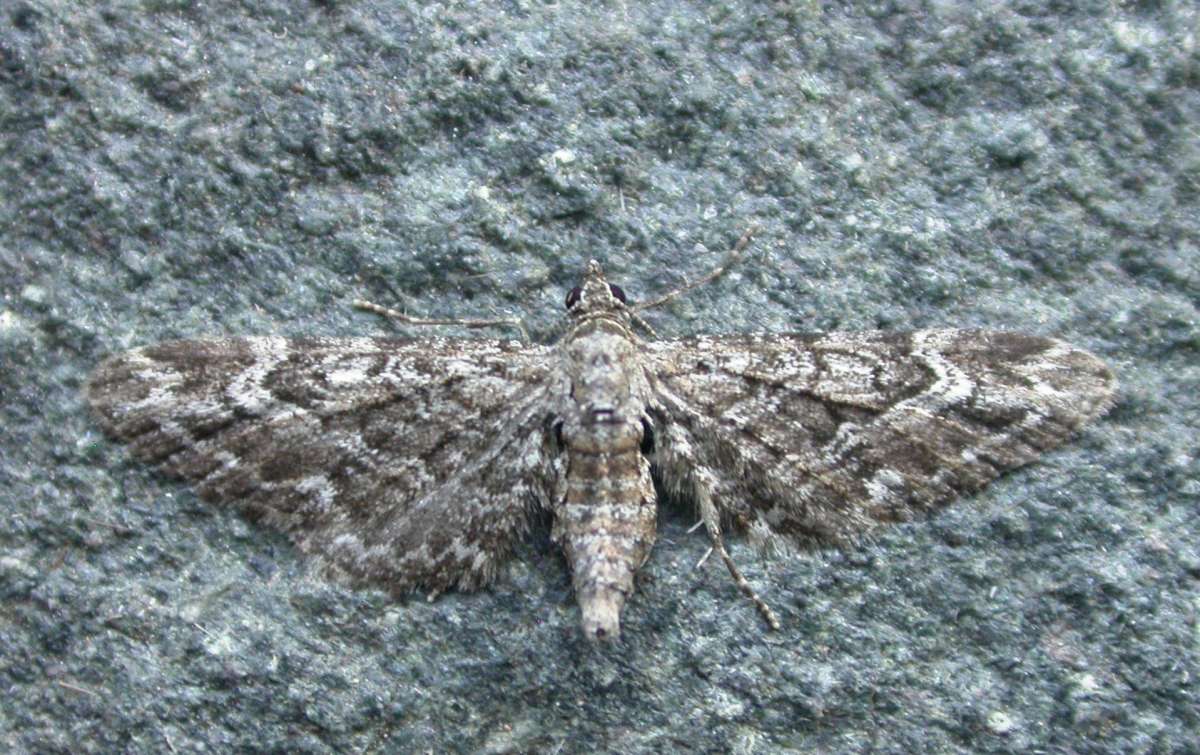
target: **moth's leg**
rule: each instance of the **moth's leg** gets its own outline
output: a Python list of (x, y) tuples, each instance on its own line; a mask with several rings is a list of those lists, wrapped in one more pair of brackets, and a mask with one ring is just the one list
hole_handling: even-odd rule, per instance
[(650, 338), (654, 340), (659, 339), (653, 328), (646, 322), (647, 321), (635, 312), (630, 312), (630, 316), (633, 323), (644, 329)]
[(662, 417), (650, 416), (656, 443), (651, 456), (665, 486), (671, 493), (696, 502), (701, 521), (712, 543), (712, 549), (718, 553), (741, 592), (752, 601), (771, 629), (778, 630), (781, 626), (777, 616), (747, 581), (725, 548), (720, 525), (720, 515), (712, 494), (718, 487), (719, 479), (711, 469), (696, 457), (696, 445), (686, 430), (678, 424), (665, 422)]
[(719, 555), (742, 593), (751, 600), (772, 630), (779, 630), (781, 625), (776, 615), (766, 602), (761, 598), (745, 578), (725, 548), (720, 527), (720, 518), (704, 479), (708, 470), (697, 470), (695, 492), (701, 520), (712, 543), (712, 547)]
[(635, 306), (629, 307), (630, 311), (636, 312), (659, 306), (687, 292), (710, 282), (725, 272), (739, 257), (749, 243), (752, 237), (758, 230), (758, 226), (751, 226), (743, 234), (738, 241), (718, 266), (701, 278), (694, 282), (687, 283), (655, 299), (640, 303)]
[(520, 333), (522, 341), (529, 342), (529, 338), (521, 320), (516, 318), (489, 319), (429, 319), (413, 317), (394, 309), (356, 298), (352, 303), (355, 308), (374, 313), (402, 323), (413, 325), (446, 325), (473, 328), (502, 327), (513, 327)]

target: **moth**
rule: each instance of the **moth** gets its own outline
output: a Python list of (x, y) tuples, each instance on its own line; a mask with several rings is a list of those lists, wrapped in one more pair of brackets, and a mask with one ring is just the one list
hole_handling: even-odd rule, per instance
[[(352, 582), (379, 585), (397, 593), (477, 589), (494, 580), (511, 549), (540, 511), (552, 515), (552, 535), (570, 567), (584, 634), (594, 640), (618, 638), (623, 607), (656, 538), (656, 482), (671, 495), (692, 502), (716, 553), (773, 629), (780, 621), (743, 576), (723, 545), (723, 533), (740, 532), (762, 547), (846, 544), (873, 525), (924, 515), (1056, 446), (1111, 405), (1116, 384), (1110, 369), (1094, 355), (1052, 338), (998, 331), (943, 329), (891, 332), (708, 335), (662, 340), (637, 336), (644, 324), (637, 314), (717, 276), (749, 241), (745, 235), (724, 263), (701, 281), (635, 307), (606, 279), (598, 262), (589, 262), (581, 284), (566, 297), (567, 332), (552, 346), (501, 339), (245, 337), (173, 341), (110, 356), (92, 374), (85, 393), (106, 433), (129, 444), (133, 455), (194, 483), (201, 498), (232, 506), (288, 534), (299, 549)], [(362, 307), (403, 317), (372, 304)]]

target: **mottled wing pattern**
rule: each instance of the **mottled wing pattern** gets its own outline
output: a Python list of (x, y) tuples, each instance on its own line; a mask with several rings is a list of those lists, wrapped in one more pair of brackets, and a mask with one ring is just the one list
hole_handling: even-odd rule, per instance
[(287, 532), (303, 551), (322, 558), (325, 564), (360, 581), (380, 582), (396, 591), (478, 587), (491, 579), (513, 541), (523, 533), (533, 507), (546, 504), (553, 466), (544, 460), (544, 403), (549, 365), (546, 348), (493, 340), (428, 340), (235, 338), (164, 343), (116, 355), (98, 367), (86, 391), (108, 434), (130, 443), (134, 454), (196, 484), (202, 498), (232, 505)]
[(962, 330), (929, 330), (909, 333), (883, 332), (707, 337), (646, 343), (648, 370), (655, 385), (655, 464), (668, 488), (686, 496), (709, 495), (726, 524), (745, 530), (758, 542), (841, 543), (876, 522), (904, 520), (977, 490), (1002, 472), (1023, 465), (1059, 443), (1110, 406), (1116, 383), (1109, 369), (1093, 355), (1056, 340), (1014, 333)]

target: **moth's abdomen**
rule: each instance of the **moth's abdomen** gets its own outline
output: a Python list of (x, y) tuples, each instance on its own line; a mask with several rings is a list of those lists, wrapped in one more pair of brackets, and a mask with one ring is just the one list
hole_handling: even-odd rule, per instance
[(572, 571), (575, 590), (581, 608), (584, 633), (591, 639), (611, 639), (619, 636), (619, 616), (627, 596), (632, 593), (634, 574), (647, 558), (656, 536), (656, 502), (648, 461), (640, 454), (641, 426), (606, 424), (585, 426), (580, 438), (567, 442), (569, 461), (564, 499), (558, 501), (555, 511), (554, 538), (563, 547)]

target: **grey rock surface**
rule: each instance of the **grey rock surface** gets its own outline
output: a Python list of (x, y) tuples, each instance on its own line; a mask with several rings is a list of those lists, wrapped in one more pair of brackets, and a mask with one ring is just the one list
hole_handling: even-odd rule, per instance
[[(6, 752), (409, 751), (536, 752), (1197, 752), (1198, 718), (1200, 327), (1200, 73), (1196, 6), (1185, 3), (701, 3), (57, 2), (0, 2), (0, 599), (0, 745)], [(96, 430), (79, 389), (104, 354), (165, 339), (219, 334), (350, 335), (387, 332), (391, 326), (348, 306), (360, 296), (433, 317), (518, 315), (541, 342), (559, 332), (562, 299), (592, 256), (637, 299), (706, 273), (749, 224), (762, 227), (744, 262), (717, 281), (650, 315), (659, 334), (960, 325), (1015, 329), (1063, 338), (1104, 356), (1122, 380), (1118, 406), (1073, 443), (928, 521), (886, 529), (860, 547), (762, 562), (743, 541), (730, 547), (785, 625), (771, 634), (714, 560), (694, 570), (708, 544), (683, 505), (669, 505), (618, 645), (591, 647), (582, 639), (565, 565), (541, 528), (491, 590), (398, 602), (376, 591), (354, 591), (314, 575), (284, 537), (199, 501), (188, 488), (135, 463)]]

